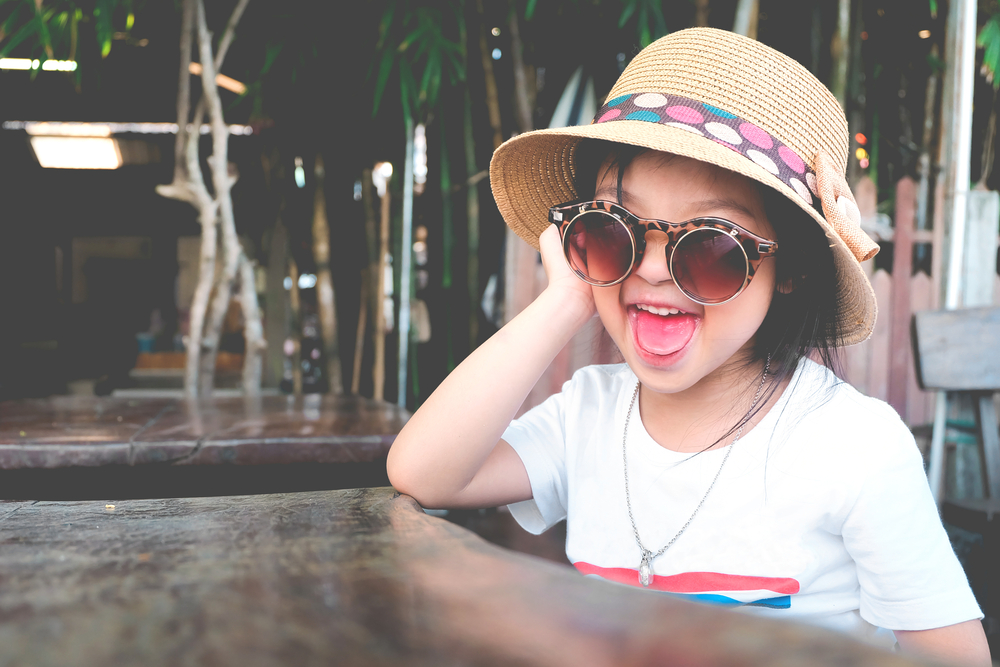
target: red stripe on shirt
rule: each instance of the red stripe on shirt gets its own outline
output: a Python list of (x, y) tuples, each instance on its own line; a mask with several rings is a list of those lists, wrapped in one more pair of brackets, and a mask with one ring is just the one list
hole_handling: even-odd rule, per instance
[[(674, 593), (699, 593), (723, 591), (767, 590), (783, 594), (794, 594), (799, 592), (800, 586), (798, 581), (792, 578), (747, 576), (710, 572), (688, 572), (669, 576), (653, 575), (649, 588)], [(628, 568), (605, 568), (578, 560), (574, 565), (583, 574), (593, 574), (609, 580), (630, 585), (639, 585), (637, 570)]]

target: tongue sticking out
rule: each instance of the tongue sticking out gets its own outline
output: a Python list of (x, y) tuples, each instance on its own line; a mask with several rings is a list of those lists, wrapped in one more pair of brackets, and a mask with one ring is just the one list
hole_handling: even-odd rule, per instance
[(666, 355), (679, 351), (686, 345), (693, 335), (696, 327), (696, 317), (686, 314), (663, 316), (656, 315), (643, 310), (638, 310), (634, 323), (636, 335), (639, 346), (648, 352), (659, 355)]

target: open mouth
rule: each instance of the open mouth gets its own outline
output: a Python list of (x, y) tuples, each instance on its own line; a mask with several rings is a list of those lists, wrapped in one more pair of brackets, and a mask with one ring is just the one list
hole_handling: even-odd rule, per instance
[(628, 310), (636, 345), (640, 350), (648, 355), (663, 356), (675, 354), (685, 348), (691, 340), (697, 328), (699, 318), (676, 308), (654, 306), (640, 303), (629, 306)]

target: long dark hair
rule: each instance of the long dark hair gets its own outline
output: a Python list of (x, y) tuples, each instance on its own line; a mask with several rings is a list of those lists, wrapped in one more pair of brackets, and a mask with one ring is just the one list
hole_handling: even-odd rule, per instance
[[(746, 368), (759, 366), (770, 357), (768, 386), (758, 403), (762, 406), (782, 382), (793, 375), (800, 360), (807, 355), (835, 372), (839, 371), (838, 345), (842, 339), (840, 322), (842, 310), (836, 268), (829, 242), (820, 226), (806, 213), (784, 195), (765, 185), (754, 182), (759, 193), (767, 219), (774, 231), (780, 249), (776, 257), (776, 286), (791, 286), (787, 293), (777, 288), (769, 309), (755, 336), (753, 350), (745, 361)], [(573, 153), (574, 179), (578, 197), (584, 199), (593, 198), (598, 178), (616, 178), (617, 203), (621, 204), (622, 186), (625, 171), (634, 159), (650, 149), (605, 141), (583, 140)], [(748, 414), (722, 438), (729, 436), (754, 415)], [(605, 172), (598, 173), (605, 162), (609, 165)]]

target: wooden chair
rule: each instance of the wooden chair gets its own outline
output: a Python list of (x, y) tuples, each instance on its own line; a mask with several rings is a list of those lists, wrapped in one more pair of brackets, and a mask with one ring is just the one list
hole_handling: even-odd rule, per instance
[(942, 519), (952, 525), (983, 536), (983, 553), (976, 563), (966, 563), (967, 573), (987, 616), (1000, 617), (1000, 495), (1000, 432), (993, 396), (1000, 390), (1000, 307), (944, 311), (917, 312), (914, 317), (915, 353), (918, 379), (924, 389), (968, 392), (972, 395), (981, 457), (985, 498), (944, 501), (942, 508)]

